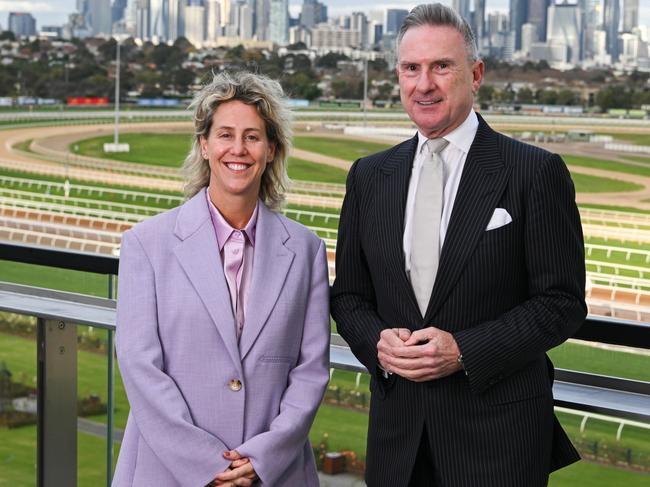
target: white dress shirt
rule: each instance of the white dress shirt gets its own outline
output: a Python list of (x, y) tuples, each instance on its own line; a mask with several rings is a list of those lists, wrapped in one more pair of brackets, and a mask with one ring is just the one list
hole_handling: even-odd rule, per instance
[[(439, 235), (441, 253), (442, 250), (450, 218), (467, 155), (475, 137), (479, 123), (475, 113), (472, 109), (468, 116), (461, 125), (443, 137), (449, 144), (438, 154), (443, 162), (443, 185), (444, 189), (443, 206)], [(403, 241), (406, 274), (410, 277), (414, 210), (415, 204), (415, 196), (424, 159), (430, 155), (423, 149), (427, 138), (418, 131), (418, 144), (413, 162), (413, 166), (410, 179), (405, 214), (405, 223)]]

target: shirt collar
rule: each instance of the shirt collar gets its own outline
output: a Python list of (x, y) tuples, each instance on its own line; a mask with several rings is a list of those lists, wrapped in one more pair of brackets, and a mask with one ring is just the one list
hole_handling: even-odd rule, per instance
[[(478, 118), (473, 109), (472, 109), (462, 124), (446, 135), (443, 138), (448, 141), (450, 145), (455, 147), (466, 154), (468, 153), (476, 134), (479, 125)], [(418, 144), (416, 154), (420, 154), (423, 149), (424, 144), (427, 142), (428, 138), (418, 131)]]
[(233, 232), (238, 230), (242, 231), (252, 246), (254, 247), (255, 245), (256, 224), (258, 215), (259, 199), (258, 200), (252, 215), (245, 227), (242, 229), (235, 229), (227, 222), (223, 216), (210, 199), (208, 191), (206, 189), (206, 197), (212, 221), (215, 231), (220, 251), (222, 251), (225, 244)]

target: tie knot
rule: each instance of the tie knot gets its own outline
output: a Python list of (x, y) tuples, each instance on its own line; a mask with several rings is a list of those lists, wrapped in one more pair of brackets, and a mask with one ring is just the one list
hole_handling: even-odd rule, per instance
[(449, 142), (443, 138), (436, 139), (428, 139), (426, 144), (431, 154), (438, 154), (447, 146)]

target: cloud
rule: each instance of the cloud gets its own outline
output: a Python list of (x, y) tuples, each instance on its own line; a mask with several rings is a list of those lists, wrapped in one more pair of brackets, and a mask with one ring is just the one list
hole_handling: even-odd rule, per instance
[(50, 3), (42, 1), (18, 0), (14, 0), (8, 1), (4, 0), (0, 0), (0, 11), (24, 12), (35, 13), (46, 13), (55, 11), (55, 7)]

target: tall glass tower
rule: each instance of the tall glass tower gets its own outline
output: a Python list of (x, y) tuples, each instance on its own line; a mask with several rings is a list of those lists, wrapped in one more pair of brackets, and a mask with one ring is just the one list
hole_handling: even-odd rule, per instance
[(606, 33), (606, 47), (607, 51), (611, 56), (613, 61), (618, 61), (618, 36), (620, 20), (620, 7), (619, 0), (604, 0), (603, 25), (603, 29)]

